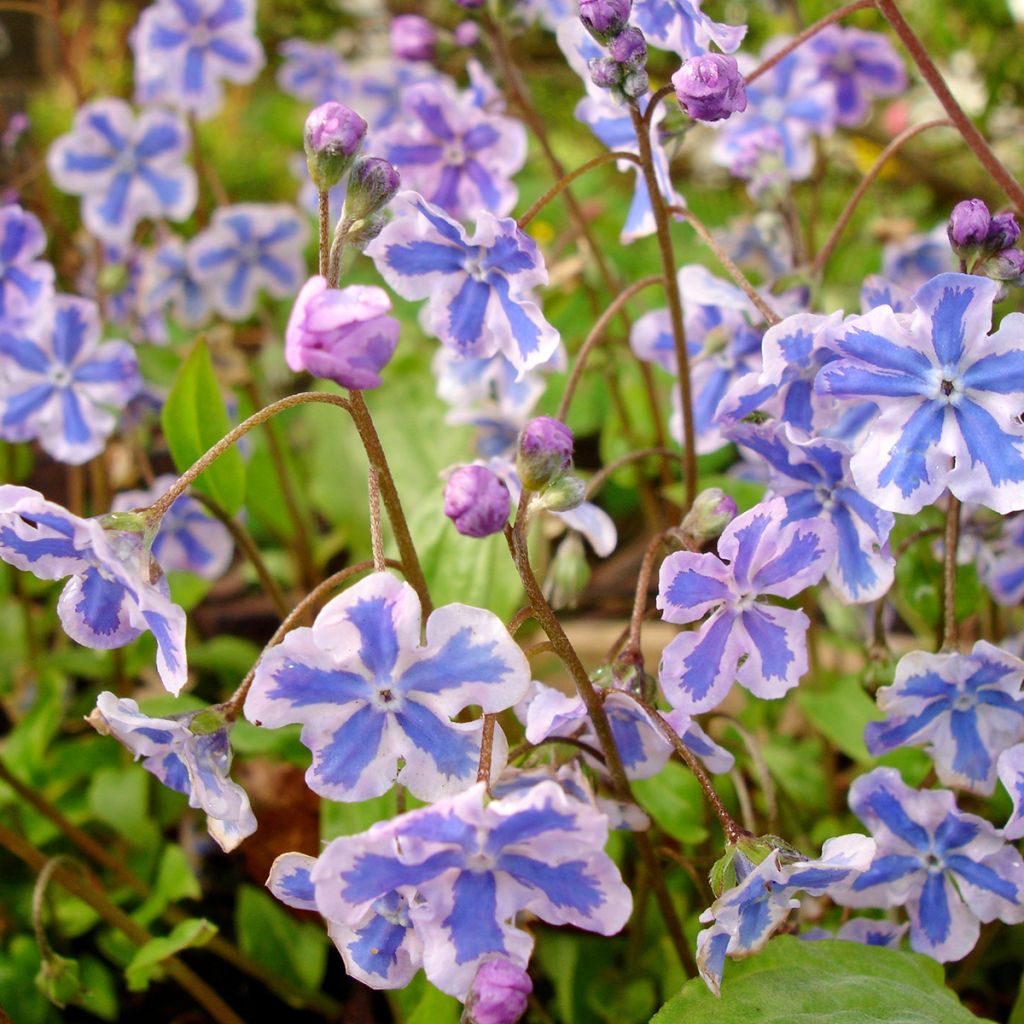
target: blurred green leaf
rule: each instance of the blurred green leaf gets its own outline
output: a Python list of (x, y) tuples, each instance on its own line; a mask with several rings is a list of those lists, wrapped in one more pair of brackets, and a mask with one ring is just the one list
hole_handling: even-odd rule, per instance
[(113, 828), (133, 846), (147, 846), (156, 840), (156, 830), (149, 814), (149, 784), (151, 777), (141, 766), (130, 764), (115, 768), (104, 768), (94, 775), (89, 787), (89, 805), (95, 817)]
[(798, 704), (809, 721), (819, 730), (841, 751), (860, 764), (869, 765), (875, 762), (865, 746), (863, 735), (866, 724), (884, 717), (872, 700), (864, 690), (857, 677), (846, 676), (825, 680), (813, 688), (808, 685), (800, 688), (796, 694)]
[(637, 780), (633, 783), (633, 789), (641, 805), (665, 832), (684, 843), (695, 845), (707, 838), (710, 833), (704, 822), (705, 805), (700, 785), (688, 769), (675, 761), (669, 761), (658, 775), (647, 779)]
[(126, 983), (131, 991), (139, 991), (145, 989), (158, 971), (162, 961), (186, 948), (204, 945), (219, 930), (212, 923), (204, 918), (191, 918), (181, 922), (166, 936), (154, 938), (139, 948), (125, 970)]

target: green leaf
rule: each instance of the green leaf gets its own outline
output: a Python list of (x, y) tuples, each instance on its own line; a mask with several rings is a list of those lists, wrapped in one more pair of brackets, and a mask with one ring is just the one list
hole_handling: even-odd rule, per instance
[(797, 692), (797, 702), (808, 720), (840, 750), (858, 763), (868, 765), (874, 762), (865, 745), (863, 737), (865, 726), (870, 722), (884, 717), (867, 694), (856, 677), (848, 676), (825, 681), (819, 687), (802, 689)]
[(744, 961), (727, 960), (721, 998), (713, 996), (700, 978), (687, 981), (679, 995), (666, 1004), (652, 1020), (652, 1024), (861, 1024), (977, 1024), (978, 1019), (959, 1003), (955, 995), (945, 987), (943, 967), (922, 955), (837, 940), (805, 942), (788, 935), (772, 940), (763, 951)]
[(135, 912), (133, 916), (144, 925), (156, 919), (169, 904), (185, 899), (199, 899), (202, 895), (199, 883), (181, 847), (169, 843), (163, 850), (152, 892), (146, 900)]
[(462, 1006), (455, 999), (442, 993), (427, 981), (421, 971), (402, 989), (388, 993), (393, 1006), (395, 1019), (405, 1024), (457, 1024), (461, 1016)]
[(235, 930), (242, 951), (271, 972), (308, 991), (314, 991), (319, 988), (326, 970), (327, 936), (321, 925), (297, 920), (267, 893), (247, 885), (240, 888), (236, 905)]
[(671, 760), (656, 777), (634, 781), (633, 789), (641, 805), (667, 834), (687, 844), (698, 844), (708, 837), (709, 832), (704, 823), (704, 811), (703, 796), (699, 784), (686, 767)]
[(149, 817), (149, 774), (133, 764), (121, 767), (102, 769), (93, 776), (88, 793), (89, 806), (96, 818), (112, 827), (137, 848), (147, 847), (155, 837), (155, 827)]
[(216, 926), (204, 918), (192, 918), (181, 922), (166, 936), (154, 938), (139, 948), (125, 970), (126, 981), (129, 989), (133, 991), (139, 991), (147, 988), (150, 981), (157, 972), (162, 961), (186, 948), (204, 945), (217, 931)]
[[(178, 472), (183, 472), (228, 433), (231, 427), (207, 345), (201, 338), (182, 364), (176, 375), (162, 412), (162, 428)], [(235, 514), (242, 506), (245, 495), (245, 467), (237, 448), (233, 447), (219, 457), (195, 482), (194, 487), (214, 500), (230, 514)]]

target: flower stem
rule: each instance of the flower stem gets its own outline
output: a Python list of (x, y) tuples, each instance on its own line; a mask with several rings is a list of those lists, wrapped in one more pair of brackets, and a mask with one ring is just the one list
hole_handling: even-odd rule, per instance
[(959, 545), (961, 502), (950, 492), (947, 497), (946, 521), (944, 538), (943, 589), (943, 623), (941, 651), (955, 651), (958, 643), (958, 631), (955, 606), (956, 600), (956, 585), (957, 551)]
[(621, 660), (643, 667), (643, 657), (641, 651), (641, 627), (647, 609), (648, 593), (655, 562), (662, 546), (668, 537), (671, 531), (664, 531), (657, 534), (648, 544), (641, 565), (634, 596), (634, 602), (625, 647), (619, 656)]
[(952, 121), (947, 119), (935, 119), (906, 129), (894, 138), (882, 151), (864, 176), (836, 221), (828, 237), (811, 264), (811, 271), (816, 277), (822, 273), (843, 232), (849, 223), (858, 205), (885, 165), (906, 143), (923, 132), (936, 127), (955, 127)]
[(385, 565), (380, 506), (380, 494), (378, 477), (376, 469), (371, 465), (368, 470), (368, 495), (373, 568), (375, 572), (381, 572), (385, 570)]
[(318, 210), (319, 232), (318, 263), (319, 274), (326, 279), (328, 275), (329, 263), (330, 233), (330, 207), (329, 194), (328, 190), (318, 191)]
[(691, 506), (696, 496), (697, 470), (690, 373), (682, 306), (666, 205), (659, 186), (653, 160), (649, 129), (638, 109), (631, 105), (630, 110), (639, 147), (641, 163), (655, 221), (657, 238), (661, 260), (677, 364), (679, 388), (683, 427), (685, 501), (684, 511)]
[(477, 782), (486, 782), (488, 791), (490, 790), (490, 784), (494, 737), (496, 718), (496, 714), (483, 714), (483, 720), (480, 757), (477, 778)]
[(996, 181), (1018, 210), (1024, 212), (1024, 188), (995, 155), (988, 143), (957, 102), (923, 44), (892, 0), (876, 0), (878, 10), (889, 23), (901, 40), (926, 81), (967, 144), (991, 176)]
[(683, 457), (681, 452), (669, 448), (651, 447), (627, 453), (601, 468), (588, 482), (586, 494), (586, 500), (592, 500), (594, 496), (613, 474), (624, 467), (638, 461), (652, 457), (658, 457), (664, 462), (672, 461), (683, 464)]

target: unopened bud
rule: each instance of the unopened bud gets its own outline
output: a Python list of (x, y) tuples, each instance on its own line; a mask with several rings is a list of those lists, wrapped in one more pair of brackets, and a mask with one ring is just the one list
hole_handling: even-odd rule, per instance
[(1009, 248), (988, 258), (976, 268), (976, 272), (984, 275), (994, 280), (1004, 282), (1012, 282), (1020, 279), (1024, 272), (1024, 251), (1017, 249)]
[(971, 254), (985, 244), (991, 224), (991, 217), (987, 206), (982, 199), (969, 199), (956, 204), (951, 213), (947, 227), (947, 233), (951, 246), (957, 255), (963, 257)]
[(397, 169), (385, 159), (377, 157), (359, 157), (353, 165), (347, 187), (344, 210), (345, 216), (353, 222), (364, 219), (387, 205), (399, 190), (401, 183), (401, 177)]
[(510, 510), (510, 495), (503, 481), (487, 467), (476, 465), (458, 467), (449, 478), (444, 491), (444, 512), (460, 533), (466, 536), (482, 538), (502, 531), (507, 523)]
[(579, 16), (584, 26), (593, 37), (603, 44), (617, 35), (626, 27), (631, 12), (632, 0), (579, 0)]
[(437, 31), (431, 22), (425, 18), (414, 14), (394, 16), (390, 25), (390, 41), (393, 54), (399, 59), (410, 61), (428, 61), (434, 59), (437, 42)]
[(534, 987), (525, 969), (503, 958), (495, 958), (481, 963), (466, 998), (461, 1024), (516, 1024), (525, 1012), (529, 995)]
[(986, 248), (996, 253), (1015, 245), (1021, 234), (1021, 229), (1014, 213), (1009, 211), (994, 215), (991, 219), (988, 233), (985, 242)]
[(536, 417), (525, 426), (518, 439), (517, 470), (523, 488), (534, 491), (540, 490), (571, 466), (573, 450), (573, 435), (565, 424), (551, 417)]
[(591, 79), (599, 88), (611, 88), (619, 84), (623, 77), (623, 68), (613, 58), (606, 56), (592, 58), (588, 63)]
[(370, 242), (380, 234), (385, 225), (386, 221), (382, 213), (378, 212), (367, 217), (351, 222), (345, 228), (344, 236), (346, 244), (361, 252)]
[(570, 474), (563, 474), (550, 483), (541, 491), (536, 504), (537, 508), (553, 512), (566, 512), (576, 508), (584, 501), (586, 494), (586, 485), (582, 480)]
[(624, 67), (626, 71), (635, 71), (643, 67), (647, 58), (647, 47), (644, 35), (640, 29), (631, 26), (626, 28), (611, 40), (608, 45), (609, 53), (612, 58)]
[(731, 521), (736, 517), (738, 509), (734, 500), (719, 488), (709, 488), (698, 494), (691, 508), (682, 521), (681, 528), (684, 533), (695, 540), (706, 541), (717, 538)]
[(638, 99), (646, 94), (649, 90), (649, 77), (646, 69), (638, 69), (638, 70), (627, 73), (622, 81), (621, 88), (624, 95), (630, 99)]
[(317, 107), (309, 114), (305, 123), (304, 140), (308, 170), (313, 183), (320, 192), (327, 191), (338, 183), (351, 166), (367, 131), (367, 124), (359, 115), (341, 103), (330, 101)]

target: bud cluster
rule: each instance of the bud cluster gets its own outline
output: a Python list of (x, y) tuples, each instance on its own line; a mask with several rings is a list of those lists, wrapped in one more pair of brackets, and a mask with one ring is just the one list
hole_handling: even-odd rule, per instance
[(964, 271), (988, 277), (994, 280), (1019, 286), (1024, 285), (1024, 251), (1014, 248), (1022, 232), (1013, 212), (1005, 212), (992, 215), (982, 199), (971, 199), (957, 203), (952, 212), (946, 229), (952, 249), (960, 260)]
[(648, 91), (649, 81), (646, 69), (647, 47), (644, 35), (638, 28), (628, 25), (632, 4), (631, 0), (579, 0), (579, 13), (581, 22), (594, 39), (608, 50), (608, 55), (592, 59), (589, 63), (592, 81), (599, 87), (608, 89), (623, 100), (636, 100)]

